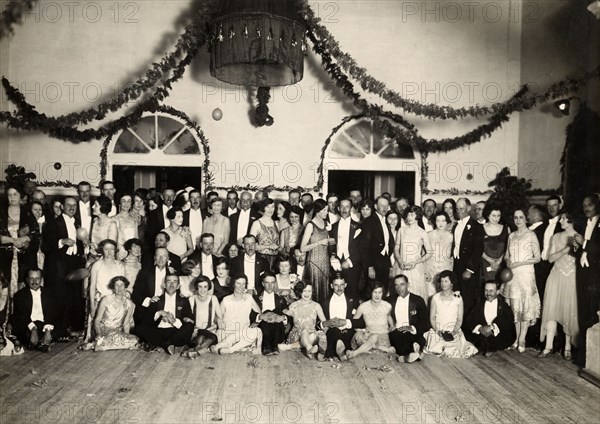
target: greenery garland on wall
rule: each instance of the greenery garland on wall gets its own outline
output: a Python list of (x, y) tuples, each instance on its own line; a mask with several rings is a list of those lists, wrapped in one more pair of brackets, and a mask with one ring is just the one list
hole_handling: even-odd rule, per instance
[(38, 1), (39, 0), (9, 0), (1, 14), (0, 23), (0, 39), (13, 34), (14, 30), (13, 25), (21, 21), (24, 15), (30, 12)]

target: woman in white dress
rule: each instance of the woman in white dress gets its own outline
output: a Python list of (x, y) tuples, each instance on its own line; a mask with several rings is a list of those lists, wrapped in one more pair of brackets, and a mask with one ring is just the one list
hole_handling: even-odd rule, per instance
[(223, 200), (217, 197), (216, 197), (211, 200), (209, 205), (212, 215), (204, 220), (203, 225), (203, 232), (214, 234), (214, 248), (213, 253), (218, 256), (223, 255), (223, 251), (229, 240), (230, 232), (231, 231), (229, 218), (222, 215)]
[(440, 291), (433, 296), (431, 300), (430, 313), (430, 318), (432, 329), (425, 335), (427, 342), (424, 352), (452, 358), (468, 358), (476, 354), (478, 351), (476, 347), (467, 341), (461, 329), (463, 321), (464, 309), (463, 301), (458, 291), (454, 293), (453, 288), (455, 281), (454, 274), (450, 270), (440, 272), (439, 279), (439, 283)]
[(453, 269), (453, 258), (452, 253), (453, 235), (448, 229), (448, 224), (450, 220), (446, 212), (439, 211), (434, 214), (432, 219), (435, 229), (427, 233), (432, 250), (433, 255), (429, 259), (426, 264), (426, 281), (436, 283), (439, 278), (439, 274), (443, 271)]
[(418, 206), (412, 206), (404, 210), (404, 217), (405, 225), (401, 226), (397, 233), (394, 251), (394, 256), (398, 265), (400, 272), (407, 276), (410, 283), (410, 292), (421, 297), (426, 301), (435, 293), (435, 289), (432, 283), (426, 281), (424, 264), (432, 255), (432, 250), (427, 232), (418, 225), (422, 220), (423, 210)]
[(262, 332), (256, 325), (251, 325), (250, 320), (250, 313), (253, 311), (259, 314), (262, 312), (252, 295), (246, 292), (247, 282), (247, 276), (238, 276), (234, 282), (234, 293), (224, 298), (220, 305), (223, 317), (223, 329), (218, 330), (217, 334), (219, 342), (210, 347), (211, 352), (218, 354), (227, 354), (236, 352), (246, 348), (251, 348), (253, 354), (261, 354)]
[(511, 269), (513, 275), (511, 280), (501, 286), (501, 293), (509, 304), (514, 314), (517, 339), (512, 347), (517, 348), (519, 353), (525, 352), (526, 335), (529, 327), (534, 324), (540, 316), (541, 305), (535, 279), (534, 265), (540, 261), (540, 249), (538, 239), (534, 232), (527, 228), (526, 211), (518, 208), (513, 215), (514, 221), (517, 229), (509, 235), (507, 250), (505, 256), (507, 267)]
[(545, 336), (546, 342), (545, 347), (538, 357), (545, 358), (552, 352), (554, 338), (557, 328), (557, 322), (562, 325), (565, 335), (565, 343), (564, 356), (565, 360), (571, 360), (571, 345), (576, 346), (579, 331), (578, 318), (578, 310), (576, 288), (576, 260), (571, 248), (572, 241), (577, 233), (573, 227), (573, 217), (568, 213), (562, 213), (559, 222), (564, 231), (553, 235), (551, 239), (548, 260), (554, 264), (547, 280), (544, 297), (540, 339), (543, 343)]
[(133, 199), (132, 195), (128, 193), (124, 193), (120, 198), (119, 203), (119, 213), (114, 218), (117, 225), (117, 235), (118, 255), (118, 259), (123, 259), (128, 253), (124, 247), (125, 242), (130, 239), (138, 238), (138, 223), (134, 217), (130, 213), (132, 209)]

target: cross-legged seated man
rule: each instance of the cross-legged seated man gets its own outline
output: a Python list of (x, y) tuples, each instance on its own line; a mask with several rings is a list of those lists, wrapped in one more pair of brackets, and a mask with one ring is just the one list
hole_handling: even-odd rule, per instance
[(17, 292), (14, 298), (14, 310), (9, 321), (12, 327), (12, 332), (23, 345), (27, 346), (31, 349), (36, 349), (45, 352), (49, 351), (49, 346), (52, 339), (52, 333), (58, 323), (58, 307), (48, 289), (41, 287), (42, 279), (42, 274), (41, 270), (36, 268), (28, 271), (27, 276), (27, 286)]
[(138, 334), (142, 340), (152, 345), (162, 347), (168, 353), (173, 355), (175, 346), (184, 346), (190, 343), (192, 334), (194, 329), (194, 322), (189, 300), (181, 296), (178, 291), (179, 285), (179, 277), (175, 274), (171, 274), (167, 273), (165, 280), (165, 293), (160, 296), (157, 302), (151, 304), (146, 315), (146, 323), (137, 329)]
[(284, 298), (275, 293), (275, 288), (277, 284), (275, 275), (271, 271), (266, 271), (261, 275), (264, 291), (259, 295), (254, 295), (254, 299), (258, 305), (262, 312), (258, 315), (254, 314), (256, 318), (252, 321), (258, 322), (258, 326), (262, 332), (263, 339), (261, 348), (264, 355), (271, 355), (280, 353), (277, 346), (285, 340), (286, 334), (286, 325), (288, 321), (288, 317), (282, 311), (287, 308), (287, 303)]
[(509, 305), (499, 293), (498, 284), (494, 281), (489, 281), (485, 283), (485, 301), (481, 302), (474, 308), (467, 318), (466, 322), (470, 331), (466, 333), (467, 338), (482, 352), (487, 356), (493, 355), (496, 351), (506, 349), (516, 340), (516, 334), (513, 313)]
[(251, 311), (260, 314), (261, 310), (250, 293), (247, 293), (248, 278), (244, 275), (238, 275), (233, 278), (234, 290), (233, 294), (225, 297), (221, 304), (221, 310), (223, 315), (224, 329), (219, 331), (219, 343), (210, 347), (212, 353), (225, 354), (236, 352), (251, 347), (254, 354), (261, 354), (262, 333), (257, 323), (250, 324), (250, 315)]
[(430, 328), (430, 322), (428, 310), (422, 297), (409, 292), (409, 282), (407, 276), (400, 274), (394, 277), (394, 287), (395, 293), (386, 299), (392, 306), (391, 313), (395, 329), (389, 333), (390, 342), (398, 355), (398, 361), (403, 362), (413, 362), (420, 358), (420, 353), (425, 345), (425, 340), (424, 335)]

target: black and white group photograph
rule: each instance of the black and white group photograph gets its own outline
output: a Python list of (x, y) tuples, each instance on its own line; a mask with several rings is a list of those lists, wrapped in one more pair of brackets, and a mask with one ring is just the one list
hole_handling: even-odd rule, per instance
[(600, 422), (600, 0), (0, 0), (0, 424), (101, 423), (177, 424), (224, 423), (335, 423), (594, 424)]

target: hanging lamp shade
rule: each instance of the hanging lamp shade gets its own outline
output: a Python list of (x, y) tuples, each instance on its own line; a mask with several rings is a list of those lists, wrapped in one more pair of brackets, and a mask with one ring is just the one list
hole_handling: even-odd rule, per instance
[(218, 12), (215, 13), (212, 28), (213, 38), (211, 48), (211, 58), (210, 67), (211, 75), (220, 80), (231, 84), (260, 87), (268, 87), (294, 84), (302, 80), (305, 43), (305, 25), (298, 9), (298, 3), (293, 0), (221, 0)]

